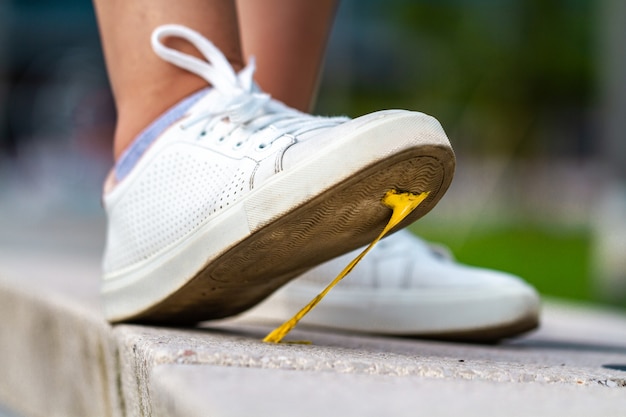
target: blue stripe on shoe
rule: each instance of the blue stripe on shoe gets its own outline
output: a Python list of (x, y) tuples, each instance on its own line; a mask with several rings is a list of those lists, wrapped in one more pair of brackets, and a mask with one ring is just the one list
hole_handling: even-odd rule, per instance
[(133, 142), (123, 153), (116, 164), (115, 169), (115, 177), (118, 182), (127, 176), (147, 149), (162, 133), (166, 129), (183, 116), (186, 111), (208, 93), (211, 88), (205, 88), (180, 101), (180, 102), (169, 109), (147, 127), (137, 136)]

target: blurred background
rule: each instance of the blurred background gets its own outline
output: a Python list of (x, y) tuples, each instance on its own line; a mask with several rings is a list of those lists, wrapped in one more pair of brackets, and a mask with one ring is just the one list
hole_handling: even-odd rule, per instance
[[(421, 236), (448, 245), (462, 262), (505, 270), (522, 276), (547, 296), (614, 305), (626, 310), (626, 95), (626, 1), (619, 0), (342, 0), (330, 41), (316, 112), (355, 116), (385, 108), (405, 108), (426, 112), (440, 119), (458, 155), (457, 175), (449, 192), (435, 211), (412, 227)], [(85, 251), (97, 257), (104, 240), (104, 216), (100, 203), (101, 184), (111, 164), (111, 141), (115, 114), (105, 72), (92, 5), (89, 0), (0, 0), (0, 243), (12, 245), (37, 245)]]

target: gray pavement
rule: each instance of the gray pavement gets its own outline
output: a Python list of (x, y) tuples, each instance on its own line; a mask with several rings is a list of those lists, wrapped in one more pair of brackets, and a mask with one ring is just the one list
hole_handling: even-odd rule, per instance
[(626, 316), (608, 309), (554, 302), (546, 303), (542, 328), (526, 337), (491, 346), (337, 333), (298, 327), (290, 338), (313, 341), (312, 345), (268, 345), (259, 341), (271, 328), (261, 325), (224, 321), (187, 329), (128, 325), (109, 326), (102, 317), (98, 296), (99, 276), (99, 246), (80, 242), (101, 232), (101, 224), (75, 228), (60, 222), (56, 226), (72, 236), (59, 245), (31, 244), (25, 236), (18, 242), (5, 233), (0, 242), (0, 402), (24, 416), (284, 416), (373, 415), (486, 416), (626, 416)]
[(19, 417), (11, 410), (9, 410), (0, 404), (0, 417)]

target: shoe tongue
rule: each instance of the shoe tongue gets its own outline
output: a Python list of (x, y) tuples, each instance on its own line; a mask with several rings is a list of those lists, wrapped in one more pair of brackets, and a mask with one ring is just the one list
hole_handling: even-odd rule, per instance
[(421, 254), (430, 253), (430, 248), (428, 244), (420, 238), (405, 229), (399, 231), (392, 235), (381, 241), (384, 247), (391, 249), (396, 248), (403, 248), (410, 247), (412, 252)]
[(380, 242), (381, 249), (390, 254), (396, 252), (409, 251), (412, 259), (418, 260), (424, 263), (448, 263), (453, 261), (453, 257), (449, 250), (444, 246), (427, 242), (414, 234), (406, 230), (401, 230), (390, 237)]

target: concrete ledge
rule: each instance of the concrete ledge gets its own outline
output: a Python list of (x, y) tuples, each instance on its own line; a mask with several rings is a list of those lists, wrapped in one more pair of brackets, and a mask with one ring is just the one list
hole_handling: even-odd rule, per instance
[(259, 342), (269, 327), (226, 321), (192, 329), (179, 329), (129, 325), (109, 326), (102, 317), (98, 300), (99, 260), (94, 256), (47, 252), (1, 250), (0, 263), (0, 401), (24, 416), (141, 416), (340, 415), (415, 415), (416, 409), (425, 415), (453, 416), (524, 415), (546, 416), (561, 415), (624, 415), (626, 408), (626, 318), (618, 313), (575, 306), (551, 304), (546, 310), (543, 329), (527, 337), (493, 347), (323, 332), (310, 329), (296, 330), (292, 338), (312, 340), (314, 345), (270, 345)]
[[(252, 415), (259, 417), (289, 417), (298, 415), (359, 417), (402, 416), (506, 416), (510, 417), (599, 416), (619, 415), (615, 405), (623, 401), (624, 392), (620, 390), (608, 390), (598, 386), (584, 388), (584, 395), (577, 386), (532, 383), (520, 384), (475, 380), (470, 382), (461, 380), (431, 379), (411, 376), (399, 377), (384, 375), (343, 374), (325, 372), (274, 370), (254, 368), (230, 368), (200, 365), (162, 365), (154, 369), (152, 384), (155, 401), (155, 416), (173, 416), (202, 417), (210, 415), (229, 417)], [(180, 393), (175, 399), (167, 394), (174, 391)]]
[[(26, 259), (23, 254), (3, 252), (0, 262), (0, 367), (0, 401), (25, 416), (122, 416), (122, 396), (118, 389), (117, 350), (112, 330), (93, 306), (96, 287), (92, 288), (85, 286), (94, 282), (85, 278), (94, 275), (92, 264), (86, 265), (78, 258), (70, 267), (61, 259), (47, 259), (41, 256), (36, 259)], [(71, 279), (63, 284), (64, 271)]]

